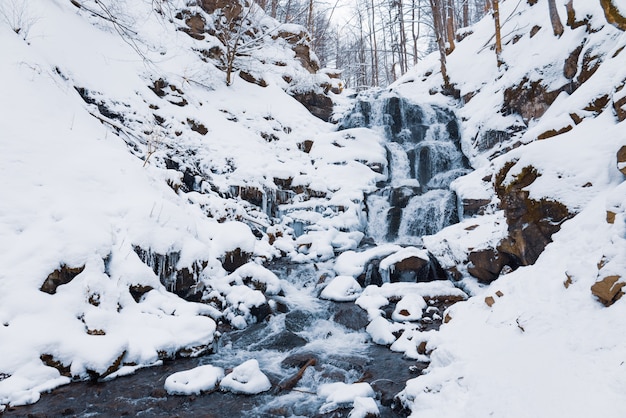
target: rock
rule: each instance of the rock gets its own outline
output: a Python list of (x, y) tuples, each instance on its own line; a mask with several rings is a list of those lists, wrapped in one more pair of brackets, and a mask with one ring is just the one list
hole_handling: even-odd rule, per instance
[(489, 297), (485, 297), (485, 303), (490, 307), (492, 307), (495, 303), (495, 299), (491, 296), (487, 296)]
[(618, 169), (622, 172), (622, 174), (626, 175), (626, 145), (624, 145), (618, 150), (617, 155), (617, 165)]
[(182, 30), (186, 33), (193, 38), (199, 40), (204, 40), (205, 38), (204, 34), (205, 30), (206, 21), (202, 15), (196, 13), (196, 14), (188, 16), (184, 23), (189, 27)]
[(544, 80), (532, 80), (525, 78), (517, 85), (506, 89), (504, 93), (504, 99), (503, 114), (507, 115), (512, 114), (517, 114), (521, 116), (527, 124), (532, 119), (537, 119), (543, 115), (560, 93), (564, 91), (570, 93), (574, 90), (570, 82), (555, 90), (550, 90), (541, 82)]
[(379, 286), (383, 284), (383, 280), (380, 272), (379, 267), (381, 260), (380, 258), (374, 258), (369, 260), (366, 264), (364, 269), (365, 271), (357, 277), (357, 281), (362, 287), (366, 287), (370, 285), (374, 285)]
[[(207, 261), (198, 260), (192, 264), (192, 266), (179, 269), (176, 267), (180, 258), (180, 252), (175, 251), (165, 254), (160, 254), (153, 251), (151, 249), (145, 250), (138, 246), (134, 246), (134, 250), (143, 263), (151, 267), (155, 274), (168, 291), (176, 294), (182, 298), (191, 301), (200, 301), (203, 291), (203, 286), (199, 286), (199, 279), (200, 272), (207, 266)], [(138, 291), (141, 289), (130, 289), (133, 296), (137, 301), (143, 294), (133, 294), (133, 290)]]
[(504, 266), (512, 262), (511, 257), (507, 254), (501, 253), (495, 249), (483, 249), (485, 250), (474, 251), (469, 254), (468, 258), (471, 264), (468, 268), (468, 273), (483, 283), (489, 283), (497, 279)]
[(616, 213), (612, 211), (608, 211), (607, 209), (606, 215), (606, 219), (607, 223), (612, 224), (614, 224), (615, 221)]
[(343, 304), (338, 307), (337, 312), (333, 315), (333, 320), (349, 329), (356, 330), (364, 329), (369, 324), (369, 320), (366, 312), (358, 306), (354, 304)]
[(265, 302), (258, 306), (254, 306), (250, 308), (250, 314), (254, 317), (255, 317), (257, 323), (262, 321), (272, 314), (272, 310), (270, 306), (267, 302)]
[(495, 177), (494, 186), (507, 220), (508, 228), (508, 236), (500, 242), (497, 248), (498, 252), (507, 254), (512, 258), (507, 264), (514, 268), (520, 265), (530, 265), (535, 262), (547, 244), (551, 242), (552, 235), (559, 230), (562, 223), (573, 216), (564, 205), (559, 202), (545, 199), (535, 200), (529, 198), (529, 192), (524, 189), (535, 181), (539, 174), (533, 166), (524, 167), (518, 175), (507, 185), (503, 184), (505, 178), (516, 162), (508, 162)]
[(428, 260), (415, 256), (411, 256), (403, 259), (389, 266), (389, 282), (428, 282), (438, 280), (447, 280), (447, 276), (445, 272), (434, 257), (429, 254)]
[(285, 30), (279, 30), (278, 34), (273, 39), (281, 38), (285, 39), (291, 46), (296, 56), (301, 63), (303, 67), (311, 73), (314, 74), (319, 70), (319, 63), (314, 54), (310, 54), (312, 53), (310, 45), (311, 41), (308, 34), (304, 31), (296, 33)]
[(301, 143), (298, 144), (298, 149), (306, 153), (310, 153), (311, 150), (314, 143), (314, 141), (310, 140), (306, 140)]
[(262, 78), (253, 76), (251, 73), (241, 70), (239, 73), (240, 78), (250, 83), (258, 85), (261, 87), (266, 87), (268, 86), (267, 82), (263, 79)]
[(290, 312), (285, 315), (285, 325), (286, 329), (292, 332), (300, 332), (312, 324), (314, 317), (308, 312), (300, 310), (295, 310)]
[(326, 122), (330, 121), (333, 111), (333, 102), (330, 97), (322, 93), (317, 93), (313, 91), (303, 92), (293, 93), (293, 97), (305, 107), (310, 113)]
[(288, 330), (284, 330), (276, 334), (269, 336), (253, 346), (255, 350), (263, 349), (276, 350), (282, 352), (286, 352), (306, 345), (307, 340)]
[(483, 215), (487, 207), (492, 201), (489, 199), (473, 199), (465, 198), (461, 200), (462, 213), (460, 217), (472, 217), (478, 215)]
[(235, 250), (227, 252), (222, 258), (222, 265), (224, 269), (230, 273), (234, 272), (238, 268), (250, 261), (252, 254), (246, 252), (241, 250), (240, 248), (236, 248)]
[(578, 47), (573, 50), (565, 61), (564, 66), (564, 71), (563, 71), (565, 78), (569, 79), (573, 79), (578, 71), (578, 63), (579, 57), (582, 51), (583, 45), (579, 45)]
[(612, 275), (604, 278), (591, 286), (591, 293), (595, 296), (607, 307), (611, 305), (621, 298), (625, 294), (622, 290), (626, 283), (620, 282), (621, 276), (617, 275)]
[(131, 295), (136, 302), (140, 302), (141, 298), (147, 293), (152, 290), (153, 290), (153, 287), (149, 286), (145, 286), (137, 284), (138, 285), (132, 285), (129, 287), (129, 291)]
[(40, 291), (51, 294), (55, 294), (59, 285), (60, 286), (68, 283), (71, 281), (84, 270), (85, 266), (77, 267), (70, 267), (64, 264), (62, 266), (48, 275), (48, 276), (40, 288)]
[(626, 31), (626, 17), (621, 14), (620, 9), (614, 4), (615, 0), (600, 0), (600, 2), (604, 11), (606, 19), (609, 23), (623, 31)]

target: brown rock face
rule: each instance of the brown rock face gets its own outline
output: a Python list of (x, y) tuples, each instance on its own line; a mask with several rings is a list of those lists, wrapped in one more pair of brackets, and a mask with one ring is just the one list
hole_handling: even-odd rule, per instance
[(84, 270), (85, 266), (78, 267), (74, 268), (63, 264), (60, 268), (50, 273), (42, 285), (40, 291), (51, 294), (55, 294), (59, 286), (69, 283), (73, 279)]
[(273, 38), (283, 38), (291, 45), (296, 57), (300, 61), (304, 68), (314, 75), (319, 69), (319, 63), (311, 55), (310, 40), (309, 35), (305, 32), (295, 33), (283, 30), (282, 30)]
[(508, 185), (503, 185), (504, 178), (515, 163), (510, 162), (503, 167), (496, 177), (495, 188), (506, 216), (508, 225), (508, 236), (499, 245), (497, 249), (500, 253), (508, 254), (516, 265), (529, 265), (535, 262), (547, 244), (551, 242), (551, 236), (560, 229), (561, 223), (573, 216), (561, 202), (542, 199), (538, 201), (529, 198), (529, 192), (523, 189), (534, 182), (540, 174), (531, 166), (525, 167), (519, 175)]
[(241, 250), (240, 248), (236, 248), (236, 249), (225, 254), (222, 263), (222, 265), (226, 271), (231, 272), (235, 271), (238, 268), (250, 261), (251, 254)]
[(308, 109), (311, 114), (327, 122), (330, 120), (333, 110), (333, 102), (327, 95), (311, 91), (307, 92), (293, 94), (293, 97)]
[(611, 24), (623, 31), (626, 31), (626, 17), (621, 14), (618, 8), (614, 4), (615, 0), (599, 0), (603, 8), (607, 21)]
[[(570, 83), (554, 91), (548, 91), (546, 86), (542, 85), (542, 80), (531, 81), (525, 77), (518, 85), (506, 89), (504, 93), (504, 106), (503, 110), (505, 114), (520, 114), (526, 123), (532, 119), (540, 118), (563, 90), (572, 93)], [(567, 72), (571, 73), (572, 69)]]
[(461, 201), (463, 212), (463, 216), (483, 215), (487, 206), (491, 201), (490, 199), (469, 199), (465, 198), (467, 199), (462, 199), (462, 203)]
[(595, 296), (607, 307), (613, 304), (624, 295), (622, 288), (626, 283), (618, 281), (622, 278), (616, 274), (611, 276), (608, 276), (591, 286), (591, 293)]
[(515, 262), (508, 254), (500, 252), (494, 249), (484, 249), (486, 250), (475, 251), (470, 253), (468, 258), (472, 265), (468, 268), (468, 272), (479, 281), (485, 283), (489, 283), (497, 279), (504, 266)]

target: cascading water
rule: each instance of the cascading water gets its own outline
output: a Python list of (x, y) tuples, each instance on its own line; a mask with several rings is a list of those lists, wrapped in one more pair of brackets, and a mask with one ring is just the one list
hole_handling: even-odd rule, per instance
[(411, 244), (420, 243), (421, 236), (432, 234), (457, 221), (456, 197), (449, 187), (454, 179), (469, 172), (469, 165), (460, 148), (459, 126), (453, 112), (436, 105), (419, 105), (394, 95), (378, 95), (360, 96), (352, 112), (341, 122), (340, 129), (367, 127), (381, 130), (387, 139), (387, 181), (380, 185), (379, 190), (367, 197), (368, 217), (368, 235), (378, 242), (388, 241)]

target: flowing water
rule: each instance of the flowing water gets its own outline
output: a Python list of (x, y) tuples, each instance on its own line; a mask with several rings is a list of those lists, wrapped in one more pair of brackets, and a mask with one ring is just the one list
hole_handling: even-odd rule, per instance
[(449, 187), (454, 179), (469, 172), (469, 165), (460, 148), (459, 126), (454, 115), (450, 110), (434, 105), (418, 105), (396, 95), (371, 94), (359, 96), (354, 108), (342, 122), (340, 128), (367, 127), (380, 130), (386, 138), (388, 180), (367, 198), (368, 216), (368, 235), (378, 242), (397, 242), (403, 244), (420, 244), (421, 236), (435, 233), (445, 227), (458, 221), (456, 197)]
[[(393, 396), (404, 388), (406, 380), (417, 376), (428, 364), (406, 359), (384, 347), (372, 344), (364, 330), (367, 320), (365, 312), (352, 303), (335, 303), (318, 299), (316, 285), (324, 271), (324, 266), (279, 264), (272, 267), (279, 277), (288, 278), (283, 284), (285, 296), (277, 297), (276, 303), (284, 304), (286, 313), (274, 315), (267, 320), (240, 331), (224, 331), (216, 352), (202, 357), (167, 361), (161, 366), (141, 369), (130, 375), (106, 382), (80, 382), (61, 387), (48, 394), (43, 394), (41, 400), (33, 405), (11, 408), (3, 413), (8, 417), (58, 417), (62, 416), (85, 417), (137, 416), (164, 417), (346, 417), (351, 409), (351, 405), (322, 413), (324, 400), (316, 394), (320, 384), (336, 382), (368, 382), (376, 392), (382, 418), (402, 416), (400, 412), (392, 408)], [(209, 364), (229, 369), (251, 358), (256, 358), (262, 370), (272, 382), (272, 389), (265, 393), (249, 396), (216, 391), (192, 396), (168, 395), (164, 389), (164, 380), (173, 373), (202, 365)], [(432, 311), (441, 313), (445, 306), (433, 306)]]
[[(134, 416), (167, 417), (347, 417), (352, 405), (329, 409), (317, 392), (321, 384), (337, 382), (368, 382), (374, 390), (381, 417), (396, 417), (405, 414), (394, 405), (394, 396), (403, 389), (407, 380), (417, 376), (427, 365), (406, 358), (372, 342), (365, 330), (368, 320), (366, 313), (353, 303), (336, 303), (318, 299), (319, 283), (326, 274), (333, 276), (332, 261), (325, 264), (295, 265), (279, 261), (269, 267), (282, 279), (283, 295), (273, 297), (277, 312), (243, 330), (232, 330), (223, 324), (219, 326), (222, 333), (214, 353), (200, 357), (165, 361), (163, 365), (138, 370), (134, 374), (106, 382), (79, 382), (58, 388), (33, 405), (7, 409), (3, 414), (8, 417), (55, 417), (64, 416), (89, 417)], [(367, 197), (368, 235), (378, 242), (419, 243), (421, 236), (434, 233), (458, 220), (455, 195), (448, 187), (454, 179), (468, 172), (468, 164), (460, 149), (458, 124), (451, 111), (435, 106), (413, 104), (396, 96), (368, 96), (357, 100), (355, 108), (341, 124), (339, 128), (366, 127), (381, 130), (387, 138), (387, 179), (376, 192)], [(257, 359), (261, 369), (272, 382), (272, 390), (249, 396), (217, 391), (189, 396), (169, 395), (164, 389), (164, 380), (173, 373), (209, 364), (228, 370), (252, 358)], [(447, 303), (431, 301), (423, 329), (438, 329)], [(387, 316), (391, 315), (394, 306), (386, 306)]]

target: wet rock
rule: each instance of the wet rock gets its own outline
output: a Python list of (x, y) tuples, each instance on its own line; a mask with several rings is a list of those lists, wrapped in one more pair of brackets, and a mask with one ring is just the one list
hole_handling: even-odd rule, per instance
[(288, 330), (284, 330), (270, 336), (256, 344), (252, 345), (254, 349), (263, 349), (276, 350), (282, 352), (289, 351), (306, 345), (307, 340)]
[(625, 293), (621, 290), (626, 284), (621, 280), (621, 276), (617, 275), (612, 275), (604, 278), (591, 286), (591, 293), (595, 296), (607, 307), (611, 305), (621, 298)]
[(250, 313), (256, 320), (256, 322), (261, 322), (263, 321), (272, 314), (272, 310), (270, 306), (267, 302), (264, 303), (258, 306), (254, 306), (250, 308)]
[(230, 273), (234, 272), (238, 268), (250, 261), (252, 254), (248, 253), (244, 251), (237, 247), (235, 250), (227, 252), (222, 258), (222, 265), (224, 269)]
[(370, 285), (375, 285), (379, 286), (383, 284), (383, 280), (379, 270), (379, 267), (381, 260), (380, 258), (373, 258), (367, 262), (365, 267), (365, 271), (357, 277), (357, 281), (362, 287), (366, 287)]
[(295, 310), (288, 312), (285, 316), (285, 325), (286, 329), (292, 332), (300, 332), (302, 331), (311, 325), (315, 318), (308, 312), (301, 310)]
[(425, 259), (415, 256), (411, 256), (397, 262), (389, 267), (389, 281), (393, 283), (396, 282), (428, 282), (438, 280), (447, 280), (447, 274), (441, 267), (435, 258), (429, 254), (429, 258)]
[(77, 267), (70, 267), (64, 264), (62, 266), (48, 275), (48, 276), (40, 288), (40, 291), (51, 294), (55, 294), (59, 286), (69, 283), (71, 281), (84, 270), (85, 266)]
[[(175, 251), (165, 254), (160, 254), (149, 249), (145, 250), (138, 246), (134, 246), (134, 250), (141, 260), (143, 262), (151, 268), (168, 291), (176, 294), (182, 298), (191, 301), (200, 301), (202, 297), (203, 287), (199, 281), (200, 272), (206, 267), (207, 261), (197, 261), (193, 263), (191, 267), (184, 267), (178, 270), (177, 265), (180, 258), (180, 252)], [(138, 291), (141, 289), (134, 289)]]
[(296, 353), (288, 355), (281, 363), (281, 367), (286, 368), (301, 368), (308, 363), (312, 361), (318, 364), (319, 358), (315, 354), (308, 352), (299, 352), (301, 353)]
[(369, 320), (366, 312), (358, 306), (354, 304), (340, 304), (337, 311), (333, 316), (333, 320), (337, 323), (342, 325), (349, 329), (356, 330), (364, 329), (369, 324)]

